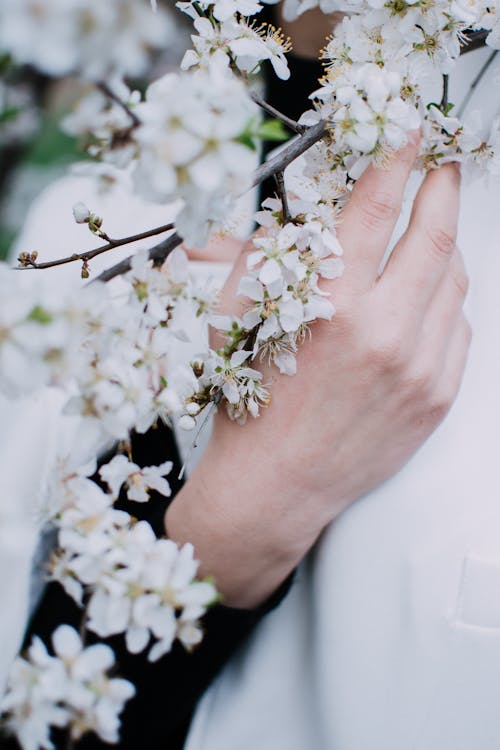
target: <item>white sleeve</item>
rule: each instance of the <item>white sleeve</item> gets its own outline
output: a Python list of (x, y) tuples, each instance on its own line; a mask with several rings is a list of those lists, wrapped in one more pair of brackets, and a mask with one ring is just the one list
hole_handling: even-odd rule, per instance
[(0, 695), (3, 690), (10, 665), (20, 646), (29, 610), (32, 559), (38, 543), (41, 508), (55, 458), (58, 439), (62, 394), (52, 389), (46, 389), (31, 397), (10, 402), (0, 395), (0, 569), (3, 573), (0, 577), (0, 644)]

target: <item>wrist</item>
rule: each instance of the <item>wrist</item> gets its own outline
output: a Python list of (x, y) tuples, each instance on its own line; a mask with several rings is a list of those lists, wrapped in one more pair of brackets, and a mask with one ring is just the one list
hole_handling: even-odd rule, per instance
[(231, 607), (249, 608), (257, 606), (266, 600), (304, 557), (329, 519), (312, 497), (305, 497), (300, 487), (286, 480), (286, 475), (281, 474), (278, 462), (273, 455), (272, 470), (266, 465), (256, 467), (249, 457), (235, 452), (235, 445), (226, 455), (219, 444), (212, 442), (195, 472), (168, 508), (165, 518), (165, 523), (168, 536), (178, 543), (190, 542), (194, 545), (196, 558), (200, 560), (199, 576), (213, 576), (224, 603)]

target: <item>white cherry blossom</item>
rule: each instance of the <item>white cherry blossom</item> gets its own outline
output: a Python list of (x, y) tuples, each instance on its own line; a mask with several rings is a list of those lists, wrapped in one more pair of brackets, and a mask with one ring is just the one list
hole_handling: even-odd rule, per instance
[(148, 490), (152, 489), (166, 497), (170, 497), (171, 491), (168, 481), (164, 478), (172, 469), (173, 465), (171, 461), (164, 462), (158, 466), (149, 466), (141, 468), (123, 455), (118, 455), (113, 457), (109, 463), (102, 466), (99, 471), (100, 476), (107, 484), (112, 494), (117, 497), (121, 487), (125, 482), (127, 489), (127, 499), (139, 502), (146, 502), (150, 499)]

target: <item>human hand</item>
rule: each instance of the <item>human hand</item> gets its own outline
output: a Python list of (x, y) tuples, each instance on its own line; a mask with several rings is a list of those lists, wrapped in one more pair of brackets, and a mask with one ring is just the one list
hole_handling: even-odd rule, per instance
[[(269, 595), (311, 547), (322, 529), (349, 505), (395, 473), (421, 445), (447, 413), (459, 389), (471, 335), (462, 308), (468, 283), (460, 254), (455, 246), (459, 200), (459, 172), (452, 164), (428, 174), (418, 194), (407, 231), (399, 241), (381, 278), (376, 275), (401, 209), (403, 191), (418, 147), (415, 139), (384, 169), (370, 167), (358, 182), (344, 211), (338, 235), (344, 248), (346, 269), (343, 278), (322, 285), (331, 291), (337, 312), (332, 321), (315, 321), (311, 338), (298, 349), (298, 374), (291, 378), (264, 368), (264, 382), (272, 380), (272, 402), (258, 420), (250, 420), (243, 429), (221, 414), (216, 417), (213, 438), (196, 472), (169, 508), (166, 519), (169, 535), (178, 541), (193, 541), (204, 572), (213, 574), (228, 604), (242, 607), (255, 606)], [(225, 288), (226, 300), (233, 300), (239, 278), (245, 271), (245, 254), (241, 255)]]

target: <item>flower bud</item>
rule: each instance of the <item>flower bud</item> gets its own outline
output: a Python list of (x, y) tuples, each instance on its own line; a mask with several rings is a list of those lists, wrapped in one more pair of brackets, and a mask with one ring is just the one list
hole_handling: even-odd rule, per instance
[(187, 431), (193, 430), (196, 425), (196, 420), (191, 416), (187, 414), (181, 416), (178, 422), (178, 427)]
[(88, 219), (88, 223), (90, 231), (95, 234), (99, 235), (102, 233), (100, 232), (102, 225), (103, 221), (102, 217), (101, 217), (94, 213), (90, 213)]
[(76, 223), (81, 224), (86, 223), (89, 221), (91, 214), (90, 210), (87, 207), (83, 202), (77, 202), (73, 207), (73, 213)]

